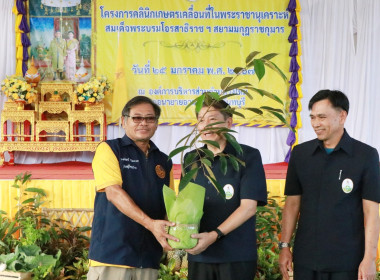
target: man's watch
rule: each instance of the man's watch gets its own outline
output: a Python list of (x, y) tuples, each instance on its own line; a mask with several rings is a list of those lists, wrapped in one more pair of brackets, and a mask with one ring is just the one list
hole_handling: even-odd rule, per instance
[(217, 233), (217, 240), (218, 240), (225, 236), (224, 234), (220, 229), (217, 228), (213, 230)]
[(290, 243), (284, 242), (280, 242), (282, 241), (278, 242), (278, 246), (280, 250), (284, 248), (289, 248), (290, 247)]

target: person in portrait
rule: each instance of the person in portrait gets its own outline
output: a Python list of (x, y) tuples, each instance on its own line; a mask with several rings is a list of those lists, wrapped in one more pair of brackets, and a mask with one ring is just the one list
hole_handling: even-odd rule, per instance
[[(282, 215), (282, 226), (279, 261), (281, 272), (285, 280), (289, 279), (288, 271), (294, 270), (293, 276), (295, 280), (318, 280), (322, 279), (335, 280), (376, 280), (376, 257), (379, 234), (379, 213), (380, 191), (379, 156), (376, 149), (350, 137), (344, 127), (349, 109), (349, 101), (345, 94), (340, 91), (332, 90), (321, 90), (311, 98), (309, 105), (311, 124), (316, 134), (317, 138), (294, 147), (291, 155), (287, 173), (285, 188), (286, 201)], [(295, 241), (293, 251), (290, 250), (292, 235), (295, 230)]]
[(51, 42), (49, 48), (49, 54), (51, 59), (51, 63), (54, 74), (54, 80), (61, 80), (63, 79), (64, 59), (66, 55), (66, 41), (61, 37), (61, 33), (60, 30), (56, 30), (54, 34), (54, 38)]
[(75, 77), (76, 67), (76, 62), (78, 55), (79, 46), (79, 42), (78, 40), (74, 38), (74, 34), (73, 30), (68, 32), (68, 37), (69, 37), (66, 42), (66, 53), (67, 55), (65, 61), (65, 69), (66, 79), (72, 81), (73, 81)]

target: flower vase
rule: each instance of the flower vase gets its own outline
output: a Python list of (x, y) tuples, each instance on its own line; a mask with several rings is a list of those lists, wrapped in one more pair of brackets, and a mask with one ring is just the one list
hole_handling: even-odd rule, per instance
[(90, 106), (94, 103), (86, 101), (85, 101), (81, 102), (84, 104), (84, 111), (90, 111)]
[(25, 100), (15, 100), (15, 101), (17, 105), (17, 110), (24, 110), (24, 106), (26, 102)]

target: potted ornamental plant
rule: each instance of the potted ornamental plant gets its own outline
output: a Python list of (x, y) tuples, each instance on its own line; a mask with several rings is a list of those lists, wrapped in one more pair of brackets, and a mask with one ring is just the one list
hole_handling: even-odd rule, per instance
[[(197, 172), (203, 172), (204, 174), (222, 197), (225, 198), (225, 193), (222, 186), (218, 182), (211, 168), (215, 155), (207, 146), (197, 147), (198, 143), (210, 145), (219, 148), (219, 143), (209, 140), (201, 140), (200, 136), (205, 130), (214, 132), (219, 134), (223, 134), (226, 139), (237, 152), (238, 154), (242, 154), (242, 149), (232, 134), (236, 131), (223, 127), (214, 126), (220, 123), (215, 122), (208, 125), (201, 131), (197, 131), (198, 121), (191, 132), (180, 140), (177, 144), (177, 148), (172, 151), (168, 156), (171, 158), (178, 154), (181, 154), (181, 166), (182, 176), (179, 186), (179, 193), (176, 200), (173, 196), (173, 192), (167, 188), (164, 189), (164, 194), (165, 204), (169, 220), (180, 225), (188, 225), (188, 228), (181, 226), (180, 230), (176, 227), (169, 229), (169, 233), (180, 240), (177, 245), (170, 244), (176, 248), (185, 249), (194, 247), (197, 241), (191, 238), (191, 234), (197, 232), (197, 227), (193, 226), (200, 223), (202, 213), (204, 194), (200, 191), (195, 192), (186, 190), (188, 187), (196, 189), (190, 181), (197, 176)], [(260, 56), (260, 52), (255, 51), (248, 55), (243, 66), (234, 68), (234, 76), (223, 78), (220, 85), (222, 91), (220, 93), (214, 92), (205, 92), (196, 98), (187, 106), (185, 110), (193, 106), (194, 104), (196, 113), (199, 113), (202, 108), (206, 106), (208, 112), (216, 102), (230, 98), (237, 95), (243, 94), (252, 99), (254, 94), (269, 98), (273, 100), (278, 104), (278, 108), (266, 106), (256, 107), (246, 107), (241, 109), (230, 107), (226, 109), (230, 114), (239, 116), (244, 118), (244, 109), (260, 115), (267, 112), (275, 116), (282, 123), (286, 126), (292, 129), (289, 124), (284, 102), (275, 94), (265, 90), (255, 87), (251, 82), (241, 82), (239, 77), (248, 70), (253, 69), (259, 81), (265, 76), (266, 67), (272, 70), (286, 83), (288, 79), (275, 63), (270, 60), (278, 54), (272, 53)], [(227, 168), (232, 168), (238, 171), (240, 167), (246, 165), (243, 161), (231, 154), (219, 153), (218, 155), (222, 158), (220, 167), (223, 174), (227, 174)], [(184, 152), (191, 150), (193, 151), (184, 158)], [(197, 211), (189, 210), (192, 207), (198, 207)], [(189, 201), (194, 201), (190, 206)]]

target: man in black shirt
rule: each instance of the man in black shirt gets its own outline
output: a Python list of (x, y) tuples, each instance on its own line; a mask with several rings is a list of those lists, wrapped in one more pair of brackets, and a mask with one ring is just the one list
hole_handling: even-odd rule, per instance
[[(288, 272), (292, 270), (292, 261), (294, 264), (294, 280), (353, 280), (362, 279), (371, 280), (376, 278), (376, 256), (379, 233), (379, 214), (380, 190), (379, 157), (375, 149), (350, 137), (344, 129), (344, 125), (349, 109), (349, 102), (346, 96), (340, 91), (321, 90), (313, 96), (309, 103), (311, 123), (318, 138), (296, 146), (293, 150), (290, 160), (287, 174), (285, 190), (286, 200), (283, 212), (282, 229), (280, 247), (280, 268), (284, 279), (289, 279)], [(289, 244), (298, 219), (298, 224), (293, 252), (294, 260), (290, 249)]]

